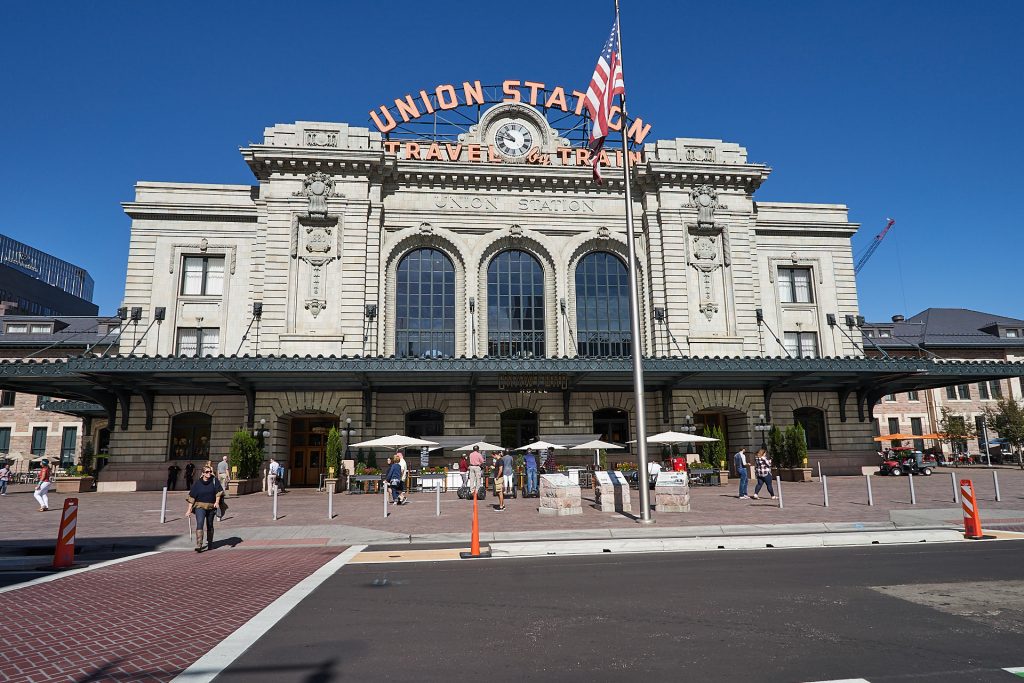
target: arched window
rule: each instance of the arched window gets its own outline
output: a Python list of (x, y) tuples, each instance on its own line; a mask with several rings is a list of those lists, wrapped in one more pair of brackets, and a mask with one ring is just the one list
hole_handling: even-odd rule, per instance
[(439, 436), (444, 434), (444, 417), (443, 413), (432, 410), (417, 410), (406, 413), (405, 420), (405, 435), (414, 438), (420, 438), (426, 436)]
[(198, 412), (190, 412), (177, 415), (172, 418), (170, 431), (171, 437), (169, 459), (209, 459), (212, 418), (209, 414)]
[(629, 432), (629, 416), (626, 411), (612, 408), (598, 410), (593, 412), (593, 432), (599, 435), (600, 440), (621, 444), (625, 444), (630, 439)]
[(508, 357), (543, 357), (545, 344), (544, 321), (544, 280), (542, 268), (536, 259), (525, 251), (509, 250), (500, 253), (491, 260), (488, 269), (487, 291), (488, 311), (488, 355)]
[(537, 440), (539, 430), (538, 413), (524, 409), (512, 409), (501, 413), (500, 418), (501, 431), (500, 444), (506, 448), (517, 448)]
[(441, 251), (429, 248), (412, 250), (398, 264), (396, 290), (396, 355), (402, 357), (450, 357), (455, 355), (455, 271), (451, 260)]
[(594, 252), (584, 257), (577, 266), (575, 285), (576, 298), (577, 350), (579, 356), (630, 356), (629, 281), (625, 264), (616, 256), (607, 252)]
[(801, 425), (805, 432), (808, 450), (821, 450), (828, 449), (825, 413), (818, 409), (806, 407), (794, 410), (794, 422)]

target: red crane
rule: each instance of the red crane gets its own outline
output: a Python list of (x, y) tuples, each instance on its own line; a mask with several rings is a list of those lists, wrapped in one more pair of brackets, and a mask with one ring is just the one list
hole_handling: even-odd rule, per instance
[(858, 260), (855, 266), (855, 275), (858, 274), (870, 259), (895, 223), (894, 219), (888, 217), (886, 227), (875, 236), (873, 241), (863, 254)]

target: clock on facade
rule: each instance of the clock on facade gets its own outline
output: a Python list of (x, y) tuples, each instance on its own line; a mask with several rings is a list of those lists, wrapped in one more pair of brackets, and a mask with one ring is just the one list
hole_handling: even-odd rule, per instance
[(494, 144), (499, 153), (507, 157), (523, 157), (534, 145), (534, 135), (530, 128), (519, 121), (511, 120), (498, 125), (494, 134)]

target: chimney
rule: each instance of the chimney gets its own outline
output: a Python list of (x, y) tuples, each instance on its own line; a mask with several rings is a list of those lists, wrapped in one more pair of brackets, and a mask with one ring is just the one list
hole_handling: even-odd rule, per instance
[(892, 316), (891, 319), (893, 323), (897, 323), (904, 322), (906, 318), (902, 315), (897, 314)]

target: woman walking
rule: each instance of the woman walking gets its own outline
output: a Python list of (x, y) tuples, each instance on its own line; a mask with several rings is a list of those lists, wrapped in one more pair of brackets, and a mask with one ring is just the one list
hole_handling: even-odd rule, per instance
[[(196, 514), (196, 552), (213, 549), (214, 531), (214, 520), (217, 510), (220, 506), (223, 490), (219, 481), (213, 475), (213, 468), (211, 462), (203, 466), (200, 478), (192, 486), (187, 497), (188, 505), (186, 515)], [(205, 527), (207, 546), (203, 547)]]
[(757, 480), (753, 499), (759, 499), (758, 494), (762, 486), (766, 486), (771, 499), (775, 500), (776, 496), (773, 489), (771, 473), (771, 461), (765, 448), (760, 448), (757, 453), (755, 459), (755, 473)]
[(37, 485), (34, 492), (34, 496), (40, 506), (38, 510), (44, 512), (49, 510), (48, 505), (48, 491), (51, 486), (51, 472), (48, 459), (44, 459), (40, 462), (42, 466), (39, 472)]
[(397, 456), (390, 459), (391, 463), (385, 476), (385, 481), (390, 487), (394, 505), (399, 505), (403, 502), (401, 496), (402, 490), (402, 470), (399, 459)]

